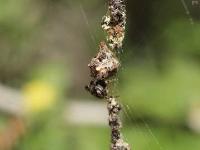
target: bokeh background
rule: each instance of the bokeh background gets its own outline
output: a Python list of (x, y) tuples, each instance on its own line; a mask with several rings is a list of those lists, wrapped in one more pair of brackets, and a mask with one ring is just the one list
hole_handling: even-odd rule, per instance
[[(98, 50), (98, 43), (106, 37), (100, 26), (100, 22), (107, 9), (107, 1), (95, 0), (0, 0), (0, 150), (105, 150), (109, 149), (110, 132), (107, 121), (106, 103), (91, 96), (83, 88), (90, 80), (87, 64)], [(156, 0), (152, 1), (142, 0), (127, 0), (127, 33), (121, 58), (122, 67), (117, 78), (119, 79), (114, 86), (114, 92), (124, 107), (122, 115), (124, 128), (122, 129), (125, 138), (134, 150), (186, 150), (191, 149), (200, 150), (200, 31), (200, 0)]]

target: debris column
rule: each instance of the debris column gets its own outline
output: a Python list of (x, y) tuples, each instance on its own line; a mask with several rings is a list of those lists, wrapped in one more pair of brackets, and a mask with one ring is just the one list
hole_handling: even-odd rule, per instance
[(101, 99), (105, 99), (107, 101), (108, 117), (109, 125), (111, 129), (111, 150), (130, 150), (130, 147), (128, 143), (124, 142), (120, 129), (122, 128), (122, 123), (119, 116), (121, 109), (122, 109), (115, 96), (111, 95), (108, 87), (114, 80), (110, 79), (116, 75), (121, 65), (118, 57), (117, 56), (122, 50), (123, 41), (125, 36), (126, 14), (125, 0), (108, 0), (108, 10), (106, 15), (102, 19), (101, 25), (103, 29), (107, 34), (106, 38), (106, 42), (102, 41), (99, 45), (99, 51), (95, 57), (91, 61), (88, 65), (90, 69), (90, 73), (92, 78), (89, 84), (86, 88), (91, 94)]

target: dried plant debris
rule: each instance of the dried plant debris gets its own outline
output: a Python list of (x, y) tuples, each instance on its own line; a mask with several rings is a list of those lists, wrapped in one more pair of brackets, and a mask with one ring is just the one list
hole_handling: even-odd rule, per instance
[(111, 23), (113, 26), (118, 25), (125, 26), (126, 22), (126, 11), (125, 4), (125, 0), (109, 0), (108, 13), (110, 15), (111, 19)]
[(119, 25), (116, 26), (107, 30), (108, 35), (107, 36), (107, 40), (109, 44), (109, 46), (113, 49), (120, 49), (122, 47), (122, 43), (124, 39), (125, 31), (124, 33), (125, 29), (124, 28), (119, 26)]
[(119, 105), (114, 97), (109, 97), (108, 102), (108, 103), (107, 107), (110, 112), (118, 113), (121, 109), (121, 106)]
[(120, 65), (119, 61), (116, 57), (114, 53), (110, 50), (108, 48), (105, 42), (101, 42), (99, 47), (100, 47), (99, 51), (96, 57), (92, 58), (91, 62), (88, 65), (90, 69), (91, 75), (93, 78), (100, 79), (106, 79), (116, 74), (117, 71)]
[(102, 19), (102, 24), (101, 22), (102, 27), (107, 33), (108, 34), (107, 37), (108, 44), (111, 48), (116, 50), (121, 48), (122, 47), (122, 43), (124, 39), (125, 32), (126, 18), (126, 12), (124, 0), (109, 0), (109, 6), (107, 15), (105, 15)]
[(107, 27), (107, 29), (115, 26), (118, 25), (122, 27), (125, 27), (126, 21), (126, 16), (125, 1), (123, 0), (109, 0), (109, 5), (107, 14), (103, 17), (102, 24), (102, 26), (105, 25), (104, 27), (108, 26)]
[(108, 103), (107, 106), (109, 114), (109, 125), (111, 128), (111, 139), (112, 143), (111, 146), (111, 150), (130, 150), (130, 148), (129, 144), (123, 141), (120, 129), (122, 128), (122, 125), (119, 115), (121, 108), (121, 107), (117, 101), (116, 98), (112, 97), (111, 97), (107, 99)]
[(117, 140), (116, 144), (112, 144), (111, 146), (111, 150), (130, 150), (130, 148), (129, 144), (125, 142), (121, 139), (120, 139), (118, 140)]
[(96, 56), (92, 58), (91, 62), (87, 65), (90, 69), (90, 73), (92, 78), (89, 84), (84, 88), (88, 91), (94, 96), (98, 98), (105, 99), (107, 100), (107, 108), (109, 113), (108, 122), (109, 120), (109, 125), (111, 129), (111, 150), (130, 150), (128, 143), (124, 142), (122, 136), (120, 129), (122, 128), (122, 124), (119, 115), (121, 107), (115, 97), (113, 97), (111, 92), (112, 90), (108, 88), (110, 83), (112, 82), (111, 78), (114, 77), (119, 69), (120, 65), (119, 59), (118, 59), (116, 54), (121, 49), (123, 42), (125, 34), (126, 12), (124, 0), (108, 0), (109, 4), (107, 15), (104, 16), (102, 20), (102, 27), (107, 33), (107, 42), (101, 42), (99, 46), (99, 51)]

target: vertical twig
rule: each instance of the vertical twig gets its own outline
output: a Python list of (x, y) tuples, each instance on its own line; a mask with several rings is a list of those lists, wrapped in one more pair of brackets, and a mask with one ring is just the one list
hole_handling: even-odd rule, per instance
[(119, 115), (121, 107), (115, 97), (110, 94), (108, 86), (112, 80), (108, 80), (115, 75), (119, 69), (120, 65), (119, 59), (117, 57), (116, 53), (119, 53), (122, 46), (125, 34), (126, 16), (126, 11), (125, 4), (124, 0), (108, 0), (108, 10), (107, 14), (103, 17), (101, 25), (104, 31), (105, 30), (107, 34), (106, 41), (108, 42), (101, 42), (99, 46), (99, 50), (98, 54), (94, 57), (88, 65), (90, 69), (92, 79), (89, 85), (85, 87), (91, 94), (99, 98), (106, 99), (107, 101), (107, 106), (109, 117), (109, 125), (111, 129), (111, 150), (130, 150), (130, 146), (123, 140), (122, 135), (120, 129), (122, 128), (122, 124)]

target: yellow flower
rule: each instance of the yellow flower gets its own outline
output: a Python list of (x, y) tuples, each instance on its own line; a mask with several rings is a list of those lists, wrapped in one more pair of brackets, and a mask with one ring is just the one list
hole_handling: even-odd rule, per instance
[(53, 86), (43, 81), (39, 81), (40, 80), (36, 81), (32, 81), (26, 84), (23, 88), (24, 101), (25, 111), (28, 112), (34, 113), (35, 112), (39, 112), (45, 110), (46, 110), (52, 107), (56, 99), (56, 91)]

